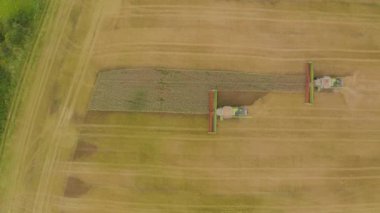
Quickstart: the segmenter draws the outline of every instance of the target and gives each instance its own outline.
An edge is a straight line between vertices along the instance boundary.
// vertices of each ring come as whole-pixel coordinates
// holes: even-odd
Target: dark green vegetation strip
[[[45,0],[0,0],[1,15],[0,18],[0,139],[4,131],[14,91],[19,80],[20,79],[22,67],[26,60],[29,53],[32,48],[33,39],[37,33],[37,25],[42,13],[43,5],[45,5]]]

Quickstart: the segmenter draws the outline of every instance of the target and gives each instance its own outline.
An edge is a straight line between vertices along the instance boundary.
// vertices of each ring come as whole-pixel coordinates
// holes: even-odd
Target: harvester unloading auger
[[[218,107],[217,103],[218,95],[218,90],[214,89],[209,91],[209,133],[216,133],[217,129],[217,121],[219,116],[220,120],[234,118],[244,118],[248,117],[248,108],[245,106],[228,106]],[[334,90],[343,87],[343,78],[339,77],[325,76],[319,77],[315,77],[314,70],[314,66],[312,62],[309,62],[307,68],[306,72],[305,85],[305,103],[312,104],[314,103],[314,92],[317,91],[317,92],[329,90]]]

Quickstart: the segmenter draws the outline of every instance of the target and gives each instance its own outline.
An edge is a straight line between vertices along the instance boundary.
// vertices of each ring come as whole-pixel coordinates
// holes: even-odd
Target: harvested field
[[[146,69],[142,70],[130,69],[100,72],[95,85],[95,90],[88,110],[107,111],[153,112],[187,113],[188,114],[208,114],[208,91],[216,88],[221,91],[228,92],[262,93],[269,92],[293,92],[304,93],[304,76],[298,75],[277,75],[257,74],[249,72],[205,71],[201,71],[158,69]],[[254,100],[242,100],[249,103]]]
[[[305,1],[283,0],[272,1],[248,0],[51,0],[36,48],[25,68],[26,73],[13,110],[16,127],[8,131],[6,137],[12,155],[7,172],[2,172],[0,184],[7,186],[6,196],[0,200],[0,212],[65,213],[185,213],[247,212],[262,213],[354,213],[380,212],[380,72],[380,3],[372,0],[311,0]],[[263,82],[253,78],[251,87],[255,92],[236,92],[243,84],[226,84],[232,89],[221,94],[223,103],[239,102],[252,103],[249,110],[252,118],[220,121],[217,135],[207,135],[207,115],[193,114],[88,111],[95,89],[98,75],[109,74],[111,79],[130,79],[122,74],[124,68],[133,68],[135,77],[143,81],[146,88],[153,88],[162,79],[181,90],[195,89],[194,82],[213,80],[207,75],[215,71],[229,80],[239,76],[239,81],[248,82],[245,75],[270,76]],[[283,86],[273,91],[273,81],[287,82],[281,77],[303,77],[306,61],[314,61],[316,75],[346,76],[346,87],[335,93],[316,93],[314,106],[304,104],[304,94],[296,89],[302,82],[289,92],[283,92]],[[174,82],[161,71],[181,72]],[[174,97],[196,96],[190,91],[185,94],[173,93]],[[197,78],[183,74],[199,72]],[[115,70],[116,76],[100,70]],[[107,95],[121,97],[113,91]],[[151,78],[154,84],[146,83]],[[140,83],[136,81],[127,86]]]

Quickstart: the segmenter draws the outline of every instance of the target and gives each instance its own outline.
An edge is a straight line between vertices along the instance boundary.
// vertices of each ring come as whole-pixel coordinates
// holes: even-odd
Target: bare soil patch
[[[87,142],[81,141],[79,141],[73,157],[74,161],[75,160],[89,156],[93,154],[97,151],[97,146]]]
[[[72,197],[74,198],[79,197],[87,193],[91,188],[91,186],[87,184],[80,179],[75,177],[69,177],[67,181],[66,190],[65,188],[64,196],[67,197]]]
[[[251,105],[255,102],[261,98],[262,98],[268,93],[266,92],[258,92],[238,91],[220,91],[218,94],[218,105],[221,106],[236,106]]]
[[[213,71],[174,70],[166,69],[124,69],[109,71],[99,73],[92,100],[89,107],[90,110],[111,111],[150,112],[169,112],[199,114],[208,114],[208,90],[215,89],[226,92],[224,102],[236,105],[240,103],[251,104],[262,93],[274,91],[289,92],[302,92],[304,89],[304,77],[300,75],[280,75],[260,74],[243,72]],[[235,99],[239,103],[232,103]],[[228,92],[232,92],[228,96]]]

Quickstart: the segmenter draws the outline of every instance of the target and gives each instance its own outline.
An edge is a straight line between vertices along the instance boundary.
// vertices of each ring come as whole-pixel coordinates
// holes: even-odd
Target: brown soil
[[[255,99],[262,97],[262,94],[275,91],[286,92],[295,92],[302,93],[304,89],[304,76],[300,75],[277,75],[243,72],[184,70],[158,69],[122,69],[103,72],[99,72],[89,110],[106,111],[152,112],[166,112],[196,114],[208,114],[208,90],[217,88],[218,90],[227,92],[222,100],[230,105],[248,105],[252,104]]]
[[[87,193],[90,190],[91,186],[90,186],[78,178],[74,177],[69,177],[67,181],[66,190],[65,188],[64,196],[67,197],[72,197],[74,198],[82,196],[82,195]]]
[[[79,141],[75,152],[73,158],[75,160],[83,158],[89,156],[93,154],[97,151],[97,146],[83,141]]]

